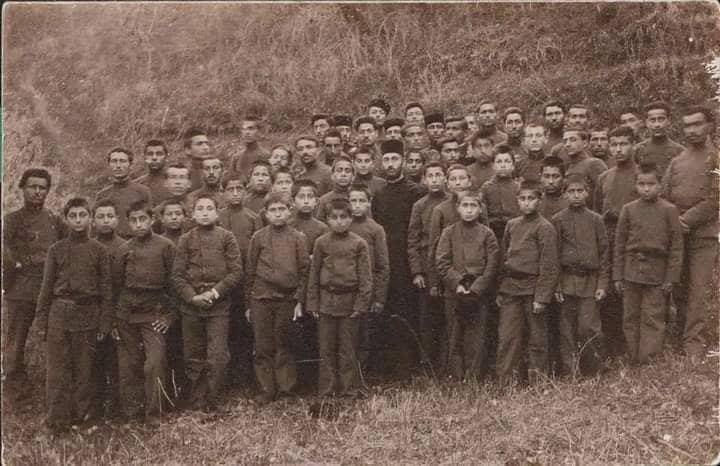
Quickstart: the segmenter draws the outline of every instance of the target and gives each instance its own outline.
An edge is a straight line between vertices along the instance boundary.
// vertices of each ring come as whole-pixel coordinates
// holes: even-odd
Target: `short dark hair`
[[[175,169],[182,169],[187,171],[188,175],[188,179],[190,179],[191,178],[190,169],[185,165],[181,163],[173,163],[165,167],[165,176],[167,179],[168,175],[168,170],[172,168]]]
[[[268,173],[271,173],[272,171],[271,165],[266,161],[262,160],[258,160],[254,162],[253,162],[250,169],[249,174],[252,175],[252,174],[256,168],[261,166],[265,167],[268,171]]]
[[[522,190],[527,190],[534,191],[537,196],[540,197],[542,196],[542,189],[540,183],[535,180],[530,179],[526,180],[523,180],[520,185],[518,192],[518,195]]]
[[[445,168],[443,164],[441,162],[437,161],[432,161],[434,162],[430,162],[425,165],[424,170],[425,174],[427,174],[428,170],[432,168],[440,168],[443,172],[444,175],[445,173]]]
[[[486,139],[492,141],[492,133],[490,128],[483,127],[475,132],[472,136],[469,141],[469,146],[473,148],[479,139]]]
[[[639,117],[640,113],[637,107],[631,106],[625,106],[619,111],[618,116],[619,117],[623,115],[629,113]]]
[[[151,139],[146,142],[144,146],[143,153],[147,152],[148,147],[154,147],[161,146],[167,156],[169,153],[166,145],[165,142],[159,139]]]
[[[174,205],[178,205],[182,208],[183,214],[187,217],[188,213],[185,204],[179,199],[175,198],[169,198],[161,203],[158,208],[158,212],[161,216],[165,213],[165,209],[169,206]]]
[[[271,173],[271,180],[273,184],[278,176],[278,175],[283,174],[289,174],[294,184],[294,176],[292,172],[289,167],[280,166],[282,167],[278,167],[275,171]]]
[[[405,154],[405,159],[407,159],[408,158],[410,154],[416,154],[420,155],[423,165],[426,161],[426,157],[425,153],[421,150],[411,149],[412,150],[407,150]]]
[[[524,123],[525,121],[525,112],[520,108],[516,106],[512,106],[505,109],[503,113],[503,121],[505,121],[508,115],[513,114],[519,114]]]
[[[372,194],[370,190],[366,185],[357,183],[352,183],[348,190],[348,194],[349,194],[354,191],[357,192],[361,192],[365,193],[368,199],[368,200],[372,200]]]
[[[265,197],[263,202],[263,206],[267,209],[271,204],[276,203],[281,203],[289,207],[292,207],[292,200],[286,193],[274,192],[269,192]]]
[[[333,137],[341,139],[342,137],[340,131],[334,128],[330,128],[325,134],[323,138],[324,139],[331,137]]]
[[[671,114],[671,109],[669,105],[665,102],[661,100],[657,100],[649,103],[644,106],[643,109],[646,114],[650,111],[659,109],[665,111],[668,116],[672,115]]]
[[[508,144],[502,143],[495,146],[495,155],[504,154],[508,154],[513,155],[514,153],[512,149]]]
[[[350,203],[347,199],[343,198],[335,198],[330,201],[328,211],[341,210],[345,212],[351,216],[352,214],[352,208]]]
[[[628,137],[631,143],[634,143],[636,140],[635,132],[629,126],[622,125],[612,129],[608,134],[608,138],[617,137]]]
[[[478,104],[477,111],[481,110],[480,109],[480,107],[482,107],[484,105],[492,105],[497,112],[497,105],[495,101],[488,99],[484,99]]]
[[[584,126],[575,124],[577,125],[571,125],[565,126],[563,130],[563,134],[569,132],[578,132],[582,140],[588,140],[589,136],[589,134],[587,130]]]
[[[106,207],[111,207],[113,208],[116,215],[117,215],[117,206],[115,202],[113,200],[109,199],[103,199],[94,204],[92,208],[92,215],[94,216],[96,212],[99,208]]]
[[[321,120],[325,120],[329,125],[331,120],[331,119],[330,115],[322,113],[318,113],[320,114],[313,114],[311,118],[311,125],[313,125],[316,121]]]
[[[189,148],[191,144],[193,137],[200,136],[207,136],[207,132],[198,127],[191,127],[184,133],[183,138],[183,143],[185,148]]]
[[[297,195],[301,188],[311,188],[316,198],[318,195],[319,189],[317,183],[309,179],[300,179],[295,181],[292,189],[292,194],[293,198]]]
[[[42,168],[30,168],[25,170],[21,176],[19,183],[19,187],[22,189],[24,188],[27,182],[30,177],[39,178],[45,179],[47,181],[48,189],[52,186],[52,178],[50,174],[46,169]]]
[[[297,145],[300,141],[305,140],[314,142],[315,146],[317,147],[319,146],[319,142],[317,138],[313,136],[307,135],[303,135],[296,138],[293,145],[295,147],[297,147]]]
[[[334,159],[332,165],[331,164],[331,169],[333,172],[336,166],[339,162],[347,162],[351,167],[354,173],[354,166],[351,159],[348,157],[344,155],[340,155]]]
[[[362,116],[357,119],[356,120],[354,124],[354,128],[356,131],[358,130],[360,125],[366,123],[372,124],[374,129],[375,127],[375,121],[372,117],[366,116]]]
[[[446,171],[446,175],[449,175],[450,172],[456,170],[464,170],[469,177],[470,173],[468,167],[462,164],[458,163],[454,163],[448,167]]]
[[[412,108],[420,108],[423,112],[424,114],[424,107],[418,102],[409,102],[405,107],[405,112],[406,114],[408,110]]]
[[[581,173],[575,172],[570,174],[565,178],[563,187],[563,191],[567,190],[571,184],[583,184],[586,190],[590,190],[591,183],[587,176]]]
[[[542,167],[539,173],[542,173],[542,170],[546,167],[554,167],[558,168],[560,172],[563,177],[565,176],[565,168],[564,161],[560,157],[554,156],[547,156],[542,161]]]
[[[686,107],[682,113],[682,116],[687,116],[692,115],[698,113],[702,113],[708,123],[715,124],[715,115],[714,111],[709,108],[705,106],[699,105],[693,105],[693,106]]]
[[[556,99],[551,99],[547,101],[546,101],[543,106],[543,116],[545,116],[548,107],[553,107],[555,106],[561,108],[562,111],[565,112],[565,107],[563,103],[560,100]]]
[[[203,199],[208,199],[212,201],[216,209],[217,209],[217,201],[214,197],[210,195],[202,194],[195,199],[193,203],[193,210],[199,201]]]
[[[84,208],[90,215],[91,211],[90,205],[87,199],[83,197],[73,197],[66,202],[63,208],[63,216],[66,218],[71,208],[79,208],[77,207]]]
[[[113,147],[107,154],[107,161],[109,162],[111,154],[116,153],[123,153],[127,155],[128,157],[129,162],[132,163],[134,158],[134,157],[133,153],[129,150],[122,147]]]
[[[129,218],[131,213],[134,212],[141,211],[148,214],[151,219],[153,216],[153,210],[151,205],[147,201],[143,200],[137,200],[139,201],[132,202],[128,208],[126,212],[126,217]]]
[[[649,175],[651,174],[656,176],[658,182],[662,182],[662,174],[660,171],[658,166],[654,163],[643,163],[638,166],[638,175],[642,174]]]
[[[246,179],[243,176],[238,173],[233,173],[228,176],[229,177],[223,178],[222,183],[223,188],[227,188],[230,182],[235,181],[239,181],[242,187],[246,189],[247,183]]]
[[[363,144],[363,145],[358,146],[356,150],[353,152],[352,156],[353,160],[360,154],[367,154],[371,155],[372,158],[375,158],[377,155],[375,147],[371,145],[367,145]]]
[[[445,136],[444,136],[437,141],[437,147],[442,148],[445,144],[453,142],[457,143],[459,145],[463,144],[460,140],[459,142],[458,139],[453,137]]]
[[[478,204],[482,205],[482,192],[478,189],[472,188],[459,195],[455,196],[456,197],[455,202],[456,207],[461,203],[462,199],[469,197],[475,199],[478,203]]]

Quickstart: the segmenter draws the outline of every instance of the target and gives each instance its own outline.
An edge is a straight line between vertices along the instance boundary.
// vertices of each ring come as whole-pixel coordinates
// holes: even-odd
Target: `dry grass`
[[[376,386],[368,400],[343,403],[336,420],[314,419],[308,415],[309,398],[278,402],[265,409],[258,408],[236,395],[227,399],[228,414],[216,416],[187,412],[173,415],[160,427],[151,431],[139,425],[118,426],[106,425],[91,433],[76,433],[54,440],[42,433],[40,406],[24,414],[4,418],[4,460],[8,465],[97,464],[448,464],[671,464],[708,463],[720,450],[717,416],[717,358],[693,367],[686,360],[668,352],[652,364],[641,367],[628,367],[619,362],[602,377],[577,381],[549,380],[534,388],[498,392],[494,384],[438,384],[427,378],[417,378],[410,386]]]

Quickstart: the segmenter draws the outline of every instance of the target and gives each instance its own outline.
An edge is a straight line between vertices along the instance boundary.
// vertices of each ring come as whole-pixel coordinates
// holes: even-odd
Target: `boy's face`
[[[272,186],[272,191],[275,192],[286,193],[290,195],[292,192],[293,185],[293,181],[292,176],[288,173],[278,173],[276,176]]]
[[[700,145],[704,143],[707,139],[707,137],[710,132],[710,126],[704,114],[699,112],[691,115],[686,115],[682,117],[683,133],[689,144]]]
[[[191,185],[189,169],[185,168],[168,168],[166,171],[166,177],[165,186],[173,196],[182,196],[186,194]]]
[[[301,162],[306,165],[310,165],[314,164],[317,160],[318,156],[318,149],[317,145],[315,141],[302,139],[297,141],[296,148],[296,152],[300,158]]]
[[[464,196],[456,205],[457,211],[461,218],[465,222],[473,222],[477,220],[479,216],[481,211],[481,207],[479,199],[468,196]]]
[[[239,180],[230,180],[225,188],[224,195],[228,203],[228,204],[236,206],[241,205],[244,198],[246,194],[246,190],[241,181]]]
[[[306,214],[310,214],[314,211],[317,204],[317,197],[313,189],[309,187],[301,187],[298,191],[294,199],[295,207],[298,212]]]
[[[420,126],[407,127],[404,139],[408,149],[419,149],[423,148],[425,140],[425,133]]]
[[[497,113],[495,105],[487,103],[480,106],[478,110],[478,118],[480,126],[488,127],[495,126],[497,118]]]
[[[24,202],[26,205],[41,206],[44,204],[49,191],[49,183],[45,178],[39,177],[28,177],[23,188],[22,189]]]
[[[344,143],[348,143],[351,139],[352,134],[352,130],[350,126],[336,126],[336,129],[340,132],[341,138]]]
[[[661,186],[656,175],[652,173],[648,174],[639,173],[636,177],[636,182],[635,184],[636,190],[642,199],[648,201],[654,200],[658,198],[660,192]]]
[[[186,154],[192,158],[199,159],[203,159],[207,157],[210,153],[210,144],[207,135],[196,135],[191,138],[190,142],[189,147],[186,148]]]
[[[478,130],[478,126],[476,118],[474,115],[467,115],[464,117],[468,126],[468,130],[472,133],[476,132]]]
[[[202,226],[206,226],[214,224],[218,217],[217,209],[215,203],[211,199],[201,198],[195,204],[193,211],[193,218],[195,222]]]
[[[275,148],[271,153],[268,160],[274,170],[280,167],[289,167],[290,154],[285,150],[281,148]]]
[[[155,172],[160,171],[164,167],[167,155],[163,146],[148,146],[145,150],[144,157],[145,155],[145,163],[150,172]]]
[[[319,140],[323,140],[327,132],[330,128],[329,122],[325,119],[317,119],[313,124],[313,131],[315,135]]]
[[[126,178],[129,174],[130,166],[131,164],[128,155],[122,152],[114,152],[109,155],[108,163],[113,178],[117,180],[122,180]]]
[[[518,201],[519,209],[523,215],[528,215],[537,212],[539,205],[540,198],[537,193],[533,190],[529,190],[520,190],[517,196]]]
[[[545,110],[544,118],[547,126],[554,130],[558,130],[563,127],[564,121],[564,112],[562,108],[558,106],[548,106]]]
[[[555,166],[543,166],[540,180],[544,193],[555,194],[559,192],[562,186],[564,177],[563,176],[560,168]]]
[[[524,123],[521,115],[517,113],[511,113],[506,116],[504,124],[505,130],[508,136],[515,139],[522,137],[523,133],[523,129]]]
[[[333,182],[336,186],[344,188],[348,187],[351,183],[353,178],[353,167],[351,163],[343,160],[335,163],[333,167],[331,177]]]
[[[479,138],[475,140],[472,150],[473,150],[473,154],[476,160],[477,161],[482,164],[492,162],[493,152],[493,144],[491,140],[483,138]]]
[[[385,138],[388,140],[402,140],[402,131],[400,126],[390,126],[392,127],[388,127],[385,131]]]
[[[147,212],[143,211],[132,211],[128,213],[128,224],[133,235],[134,236],[139,238],[144,237],[151,232],[151,228],[152,218]]]
[[[383,169],[388,177],[392,179],[398,178],[402,174],[403,166],[403,159],[401,155],[397,153],[391,152],[383,154],[381,162]]]
[[[454,138],[458,140],[463,140],[465,136],[462,122],[458,121],[451,121],[446,124],[445,133],[446,136]]]
[[[207,186],[217,186],[220,182],[222,178],[223,167],[222,163],[219,159],[215,158],[211,158],[209,159],[203,160],[202,165],[203,176],[203,180]]]
[[[291,210],[289,206],[284,203],[280,202],[273,202],[268,205],[266,209],[266,217],[271,225],[276,226],[281,226],[286,225],[291,215]]]
[[[352,212],[353,217],[362,217],[366,216],[370,208],[370,201],[366,193],[362,191],[350,191],[349,196],[349,201],[351,206]]]
[[[376,123],[381,125],[384,121],[387,115],[384,109],[383,109],[379,107],[371,106],[368,111],[368,115],[376,121]]]
[[[535,153],[542,151],[547,142],[547,138],[545,134],[545,129],[541,126],[533,125],[525,128],[524,130],[523,145],[528,152]]]
[[[502,153],[496,155],[494,159],[493,166],[494,171],[497,176],[502,177],[508,177],[512,176],[514,168],[514,162],[512,154],[508,153]]]
[[[609,145],[610,154],[615,158],[616,163],[622,163],[631,160],[632,156],[633,145],[628,136],[615,136],[610,138]]]
[[[258,135],[259,129],[258,122],[250,120],[244,120],[241,125],[241,137],[245,143],[255,143],[258,139]]]
[[[457,141],[449,141],[451,142],[446,142],[442,145],[441,152],[442,160],[444,160],[446,164],[450,165],[451,164],[456,163],[460,160],[461,154],[460,147]]]
[[[607,131],[590,131],[589,146],[592,155],[599,158],[604,158],[608,154],[608,150],[609,144]]]
[[[161,220],[163,227],[167,230],[171,230],[176,231],[181,229],[186,219],[183,209],[180,205],[174,204],[168,204],[163,211]]]
[[[575,207],[581,207],[586,205],[587,199],[589,195],[588,189],[584,183],[570,183],[565,190],[564,195],[570,206]]]
[[[270,183],[271,177],[269,171],[267,167],[262,165],[254,167],[250,177],[250,184],[255,192],[261,193],[266,192],[270,189]]]
[[[568,112],[568,121],[570,125],[578,125],[583,126],[587,124],[589,118],[589,114],[588,109],[584,108],[570,108]]]
[[[340,137],[333,136],[329,136],[324,138],[324,144],[327,151],[335,157],[337,157],[342,152],[343,146],[342,142]]]
[[[371,171],[373,167],[373,160],[371,154],[367,153],[357,153],[354,158],[353,165],[354,163],[355,170],[358,175],[364,176],[368,175]]]
[[[452,193],[457,193],[465,191],[471,187],[471,181],[469,176],[467,170],[458,168],[449,171],[447,175],[447,182],[448,188]]]
[[[352,222],[352,218],[348,212],[342,209],[332,209],[327,218],[327,223],[331,231],[335,233],[343,233],[347,232]]]
[[[621,125],[628,126],[637,134],[640,129],[641,129],[642,125],[642,120],[638,116],[633,113],[624,113],[620,115],[620,121]]]
[[[667,113],[664,109],[652,109],[647,112],[646,127],[650,130],[652,137],[659,138],[665,137],[670,124],[670,119]]]
[[[422,170],[424,164],[422,156],[416,152],[410,152],[407,156],[405,162],[405,170],[408,175],[412,176],[416,176],[420,174]]]
[[[563,144],[566,151],[568,155],[572,157],[577,156],[584,151],[587,145],[587,141],[581,137],[580,132],[576,131],[566,131],[563,135]]]
[[[419,107],[412,107],[407,109],[405,117],[406,123],[411,124],[424,124],[424,115],[423,110]]]
[[[94,228],[98,233],[107,235],[113,233],[117,227],[118,221],[117,215],[114,207],[108,206],[103,206],[95,209],[93,220]]]
[[[427,169],[424,176],[425,182],[430,192],[439,192],[443,190],[446,181],[444,173],[442,167],[436,167],[434,166]]]
[[[363,123],[358,126],[358,140],[361,144],[370,145],[374,144],[377,138],[377,132],[374,125],[370,123]]]
[[[66,221],[71,230],[75,232],[82,232],[87,230],[90,220],[90,212],[84,207],[71,207],[68,211],[66,217]]]
[[[435,140],[439,139],[443,135],[444,131],[444,124],[440,122],[435,122],[427,125],[427,132],[430,139]]]

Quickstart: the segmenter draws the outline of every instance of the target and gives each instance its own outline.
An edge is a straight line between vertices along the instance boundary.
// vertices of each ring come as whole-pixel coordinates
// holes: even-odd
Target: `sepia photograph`
[[[720,112],[720,9],[716,1],[469,1],[5,2],[2,17],[2,153],[1,460],[3,465],[505,465],[720,464]]]

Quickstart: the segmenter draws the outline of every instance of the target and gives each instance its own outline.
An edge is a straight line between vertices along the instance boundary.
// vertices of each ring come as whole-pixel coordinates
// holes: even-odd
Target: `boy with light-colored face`
[[[467,170],[465,167],[458,165],[454,165],[449,168],[447,174],[447,186],[449,191],[456,195],[456,196],[469,190],[471,186],[471,180]]]
[[[469,132],[473,133],[477,132],[479,128],[478,125],[475,115],[471,114],[470,115],[466,115],[464,118],[467,124]]]
[[[203,180],[206,188],[215,188],[219,187],[223,173],[223,165],[219,158],[215,157],[203,160],[202,164],[203,176]]]
[[[331,177],[335,188],[345,192],[352,182],[354,174],[354,172],[352,161],[342,158],[335,161],[332,168],[332,175]]]
[[[425,122],[424,111],[423,107],[418,104],[408,104],[405,111],[405,118],[406,124],[420,125],[424,125]]]
[[[128,211],[128,222],[134,237],[140,239],[148,237],[152,233],[151,229],[152,217],[147,211],[143,210]]]
[[[543,126],[535,124],[530,124],[524,128],[523,146],[529,154],[533,154],[542,153],[543,149],[547,143],[547,137],[545,133],[545,129]]]
[[[280,228],[286,226],[290,218],[292,212],[289,205],[285,202],[272,202],[267,205],[265,209],[265,214],[268,221],[274,228]]]
[[[500,152],[494,156],[493,164],[493,168],[495,173],[497,177],[502,178],[511,178],[515,167],[514,163],[514,159],[512,154],[508,152]]]
[[[425,183],[428,188],[429,193],[437,193],[442,192],[444,188],[446,183],[446,179],[445,174],[442,168],[439,164],[434,164],[433,166],[429,166],[425,171],[424,179]]]
[[[358,151],[354,156],[353,164],[355,171],[358,176],[364,177],[371,176],[371,173],[374,163],[372,156],[373,155],[366,151]]]
[[[447,165],[451,165],[459,162],[462,154],[459,141],[453,138],[442,138],[438,143],[440,146],[440,152],[442,159]]]
[[[110,153],[108,157],[108,163],[114,182],[120,182],[126,180],[128,177],[132,160],[131,156],[127,153],[119,151],[115,151]]]
[[[174,164],[166,168],[166,180],[165,185],[169,192],[175,197],[184,197],[188,192],[191,185],[191,177],[189,169],[185,166],[180,164]]]
[[[573,128],[564,131],[563,138],[563,144],[567,154],[572,159],[578,158],[582,154],[583,154],[587,146],[587,134],[582,130]]]
[[[415,124],[409,124],[405,126],[403,131],[405,144],[408,150],[418,150],[423,149],[426,145],[426,134],[423,126]]]
[[[589,198],[588,183],[584,178],[582,182],[576,181],[569,181],[565,189],[564,195],[569,204],[570,207],[576,209],[586,208],[587,199]],[[575,174],[572,178],[577,178],[581,175]]]
[[[272,171],[276,171],[281,167],[289,167],[292,156],[291,155],[289,148],[284,145],[280,145],[272,148],[269,156],[268,161],[271,165]]]
[[[412,151],[407,153],[405,161],[405,175],[410,179],[415,182],[420,182],[423,174],[423,169],[425,161],[423,156],[420,152]]]
[[[186,214],[183,205],[177,202],[167,201],[161,212],[161,220],[163,229],[167,238],[172,231],[174,233],[181,232],[186,222]]]
[[[93,217],[94,231],[100,236],[113,236],[118,223],[117,213],[114,206],[101,206],[96,208]]]
[[[318,198],[316,190],[308,186],[300,186],[294,198],[295,209],[299,214],[312,215],[317,205]]]
[[[217,206],[215,200],[209,197],[199,197],[195,202],[193,209],[193,220],[201,227],[209,227],[215,225],[218,218]]]
[[[288,170],[279,170],[272,175],[272,186],[271,191],[276,192],[283,193],[289,196],[291,196],[293,186],[294,182],[292,175]]]

